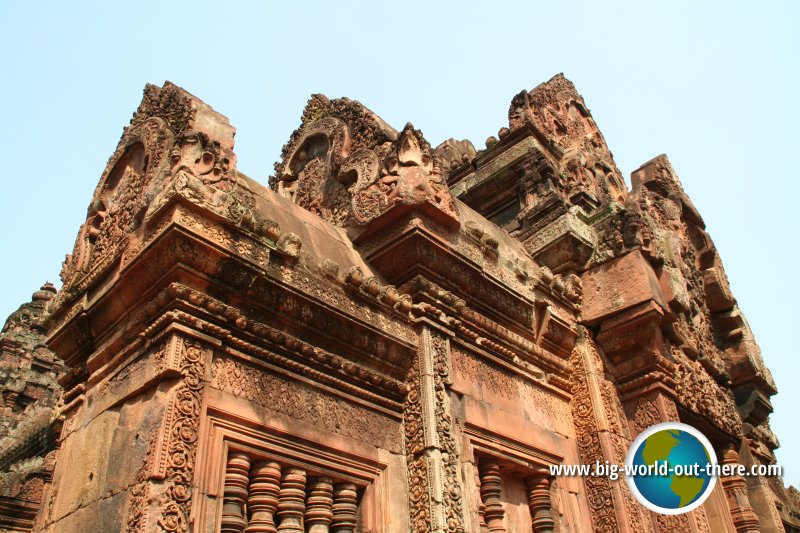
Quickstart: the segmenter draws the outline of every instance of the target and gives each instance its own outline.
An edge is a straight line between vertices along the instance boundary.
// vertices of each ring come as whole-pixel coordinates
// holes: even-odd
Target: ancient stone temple
[[[630,442],[641,430],[661,421],[684,421],[708,435],[722,463],[773,464],[778,443],[768,422],[775,385],[729,286],[716,249],[666,157],[658,156],[632,173],[630,191],[580,94],[560,75],[512,98],[507,124],[478,151],[467,141],[448,140],[434,149],[411,123],[398,131],[355,100],[312,95],[266,186],[237,170],[233,128],[224,116],[176,85],[149,86],[99,181],[73,249],[63,264],[61,290],[46,285],[9,320],[0,338],[0,379],[4,409],[0,422],[0,526],[12,531],[69,532],[339,533],[702,532],[799,531],[799,497],[777,477],[721,477],[708,501],[690,513],[673,516],[652,513],[634,499],[623,478],[551,476],[551,464],[623,463]]]

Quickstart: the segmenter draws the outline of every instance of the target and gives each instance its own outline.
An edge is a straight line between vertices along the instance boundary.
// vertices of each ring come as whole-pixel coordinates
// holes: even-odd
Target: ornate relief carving
[[[690,361],[685,361],[675,365],[675,389],[678,402],[691,412],[702,415],[733,436],[742,437],[742,422],[737,412],[733,393],[728,389],[724,389],[713,380],[699,363]]]
[[[598,437],[598,428],[592,403],[588,380],[586,364],[581,349],[576,347],[572,357],[573,369],[573,399],[571,403],[573,421],[575,428],[578,447],[582,463],[591,465],[597,461],[603,463],[605,459]],[[585,477],[584,482],[595,531],[601,532],[618,530],[617,520],[615,512],[610,481],[604,477]]]
[[[634,193],[628,196],[612,157],[584,102],[570,82],[560,76],[513,99],[508,124],[479,156],[468,142],[448,140],[435,150],[410,123],[399,133],[357,102],[314,95],[306,108],[301,126],[284,148],[271,187],[342,232],[317,220],[302,238],[264,216],[274,198],[236,171],[232,128],[212,110],[175,86],[150,87],[104,172],[73,250],[61,271],[65,289],[50,304],[56,310],[51,341],[76,364],[68,379],[65,433],[80,430],[85,409],[98,414],[108,400],[139,391],[168,374],[156,395],[168,395],[161,428],[151,439],[140,475],[129,491],[126,527],[129,532],[189,532],[199,428],[205,375],[229,398],[313,426],[343,442],[356,439],[406,456],[412,530],[460,533],[465,529],[458,465],[473,452],[459,449],[460,421],[451,415],[450,364],[463,383],[475,382],[499,407],[520,408],[527,418],[557,431],[572,422],[580,462],[623,462],[633,430],[679,417],[675,401],[726,433],[742,436],[755,461],[774,461],[775,438],[766,422],[774,386],[733,296],[712,241],[667,160],[660,156],[634,173]],[[353,455],[342,449],[342,479],[314,477],[330,471],[319,460],[306,471],[294,455],[283,467],[254,453],[252,467],[240,448],[258,447],[252,441],[224,441],[232,448],[223,496],[223,531],[270,532],[353,533],[359,517],[377,530],[379,519],[357,510],[362,487],[339,482],[369,477],[344,472]],[[552,270],[536,266],[522,244],[457,202],[446,185],[447,166],[462,199],[473,191],[488,212],[534,253],[557,243],[560,219],[575,222],[567,248],[553,251],[597,265],[636,248],[647,271],[649,294],[636,308],[621,302],[596,319],[576,347],[575,329],[593,294],[574,272],[553,258]],[[583,481],[595,531],[709,531],[703,509],[679,518],[644,514],[624,484],[590,476]],[[501,531],[503,517],[497,464],[481,464],[479,528]],[[529,501],[536,530],[552,529],[547,479],[528,479]],[[722,481],[738,529],[754,528],[743,483]],[[189,339],[158,340],[166,325],[199,331],[225,346],[226,354]],[[194,289],[175,283],[147,302],[138,299],[168,277],[177,274]],[[308,250],[328,248],[316,238],[344,240],[331,258],[313,257]],[[369,263],[370,274],[353,267],[344,277],[333,259]],[[452,350],[440,326],[471,351]],[[42,482],[32,479],[21,493],[36,498]],[[593,340],[598,339],[614,364],[612,376]],[[52,490],[44,514],[51,518],[60,504]],[[779,523],[775,501],[768,496],[764,513]],[[419,285],[419,274],[432,276],[443,286]],[[397,464],[390,462],[383,473],[394,478]],[[383,498],[381,485],[365,501]],[[580,494],[572,511],[586,509]],[[403,407],[403,429],[395,415]],[[165,229],[179,228],[162,241]]]
[[[350,149],[350,134],[348,126],[340,120],[332,117],[326,117],[311,124],[306,127],[295,151],[289,155],[283,176],[278,183],[278,193],[326,220],[338,225],[347,225],[350,221],[350,195],[347,188],[349,184],[344,180],[333,179]]]
[[[352,403],[342,398],[337,398],[305,385],[243,363],[232,358],[214,355],[211,371],[212,375],[211,386],[249,400],[256,404],[307,422],[334,433],[370,443],[382,448],[394,451],[401,448],[399,431],[388,429],[397,427],[397,422],[387,416]]]
[[[635,427],[637,433],[640,433],[650,426],[663,421],[661,414],[654,398],[643,395],[636,399],[629,405],[628,410]]]
[[[408,373],[408,384],[409,390],[404,412],[406,458],[409,472],[409,499],[411,514],[411,523],[414,531],[423,532],[434,530],[444,530],[450,533],[462,533],[464,529],[461,489],[458,476],[458,459],[449,407],[447,388],[450,383],[448,339],[424,327],[422,332],[418,360]]]
[[[357,221],[364,225],[397,205],[422,205],[428,203],[434,206],[457,223],[458,215],[453,198],[446,184],[434,152],[421,133],[408,123],[385,157],[380,179],[359,190],[355,190],[353,196],[353,212]]]
[[[169,424],[165,437],[165,500],[161,506],[161,516],[158,523],[164,532],[187,532],[191,501],[198,433],[204,384],[205,350],[199,342],[181,338],[177,348],[181,350],[181,372],[183,376],[182,383],[174,394],[165,422]]]
[[[372,148],[397,139],[397,132],[371,111],[358,102],[345,98],[331,100],[321,94],[313,94],[309,100],[303,112],[300,128],[293,133],[289,141],[283,148],[280,162],[275,164],[275,174],[270,179],[270,188],[281,191],[281,182],[287,177],[289,181],[303,168],[304,164],[318,157],[330,166],[333,176],[339,170],[339,166],[348,155],[364,148]]]
[[[615,386],[605,376],[604,364],[597,349],[585,330],[571,357],[572,369],[572,416],[580,458],[583,464],[603,463],[607,461],[616,464],[623,464],[631,439]],[[646,525],[628,488],[618,481],[614,484],[606,477],[589,476],[583,479],[585,485],[595,531],[620,531],[620,515],[632,531],[643,531]],[[604,446],[599,438],[602,431],[610,447]]]
[[[77,238],[73,253],[67,256],[62,266],[61,277],[65,290],[64,299],[79,280],[91,270],[105,267],[126,246],[128,236],[140,225],[149,200],[146,191],[160,173],[165,172],[167,153],[173,143],[173,135],[163,119],[155,117],[139,119],[124,133],[116,151],[111,157],[90,204],[87,218]]]
[[[560,179],[557,184],[564,189],[564,196],[568,198],[580,192],[588,193],[595,199],[605,203],[612,201],[623,203],[627,195],[627,189],[603,137],[584,102],[572,83],[559,73],[548,81],[529,91],[524,91],[513,97],[509,111],[509,127],[515,131],[527,124],[532,125],[548,151],[559,163]],[[504,133],[502,129],[500,135],[502,140]]]
[[[434,358],[434,383],[436,402],[435,414],[436,420],[436,429],[442,453],[442,460],[444,467],[444,492],[446,531],[453,533],[460,533],[464,531],[463,516],[463,505],[460,484],[458,474],[458,457],[453,430],[453,422],[450,414],[447,387],[451,384],[449,343],[445,337],[438,335],[431,335]]]
[[[397,205],[416,206],[431,205],[444,215],[449,224],[458,223],[458,215],[453,198],[446,184],[437,156],[420,132],[408,124],[400,135],[361,105],[344,99],[331,101],[320,95],[314,95],[307,106],[301,127],[284,148],[281,162],[276,165],[276,173],[269,183],[278,193],[333,224],[343,227],[367,224]]]
[[[351,200],[354,188],[361,188],[377,177],[380,163],[376,150],[397,137],[397,132],[359,103],[345,98],[330,100],[323,95],[313,95],[304,110],[301,127],[293,133],[291,139],[283,149],[281,162],[275,164],[275,175],[270,178],[270,186],[280,194],[330,222],[340,226],[349,226],[353,224]]]

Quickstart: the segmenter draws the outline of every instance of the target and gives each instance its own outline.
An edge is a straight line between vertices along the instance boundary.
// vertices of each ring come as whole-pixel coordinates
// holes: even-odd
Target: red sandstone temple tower
[[[38,349],[55,355],[42,370],[62,377],[32,429],[15,430],[24,408],[4,389],[8,436],[0,442],[0,464],[7,473],[0,497],[0,525],[16,532],[391,533],[701,532],[798,531],[798,498],[775,477],[724,478],[701,508],[681,516],[655,515],[636,502],[623,480],[549,476],[549,465],[623,461],[630,442],[644,428],[661,421],[682,421],[697,427],[713,442],[722,463],[773,464],[777,440],[767,424],[775,385],[729,286],[717,251],[665,155],[635,170],[629,191],[591,115],[573,85],[561,75],[512,99],[508,124],[478,152],[469,141],[449,140],[434,149],[410,123],[399,132],[356,101],[312,96],[266,187],[237,171],[232,127],[226,118],[176,85],[150,86],[101,178],[62,274],[63,289],[36,294],[42,310],[21,326],[41,340],[24,345],[4,330],[0,351],[7,361]],[[26,445],[48,428],[56,436],[35,449]],[[14,477],[25,460],[39,466]]]

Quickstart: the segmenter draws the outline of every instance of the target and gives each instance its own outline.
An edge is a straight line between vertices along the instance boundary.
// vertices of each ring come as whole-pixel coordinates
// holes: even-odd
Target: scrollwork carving
[[[447,388],[451,382],[448,344],[445,337],[425,329],[421,334],[422,341],[417,364],[413,365],[408,374],[408,392],[404,412],[406,458],[408,467],[409,499],[412,527],[419,532],[441,529],[453,533],[462,533],[464,529],[462,496],[458,473],[458,458],[449,406]]]
[[[604,374],[604,363],[594,342],[587,336],[588,332],[583,331],[583,336],[579,341],[571,356],[572,372],[572,416],[580,458],[583,464],[605,463],[624,464],[630,438],[625,417],[613,383],[608,381]],[[643,531],[644,525],[639,510],[628,488],[618,481],[614,484],[605,476],[589,476],[583,478],[595,531],[616,531],[620,529],[618,506],[624,514],[622,520],[630,525],[633,531]],[[600,441],[601,432],[605,437],[606,446]],[[601,400],[596,402],[593,398]]]
[[[174,533],[184,533],[189,531],[188,520],[190,510],[200,416],[204,384],[203,380],[205,365],[205,350],[199,342],[187,339],[181,339],[177,348],[181,350],[181,364],[182,382],[174,394],[169,410],[168,419],[169,425],[165,434],[166,441],[165,490],[158,524],[163,532]]]

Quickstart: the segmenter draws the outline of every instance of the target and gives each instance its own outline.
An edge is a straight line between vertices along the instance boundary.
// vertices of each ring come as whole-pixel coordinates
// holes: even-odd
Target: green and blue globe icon
[[[666,422],[651,426],[637,436],[629,449],[626,460],[626,480],[632,492],[639,502],[654,512],[673,515],[688,512],[702,504],[712,491],[716,481],[716,455],[708,439],[696,429],[683,423]]]

